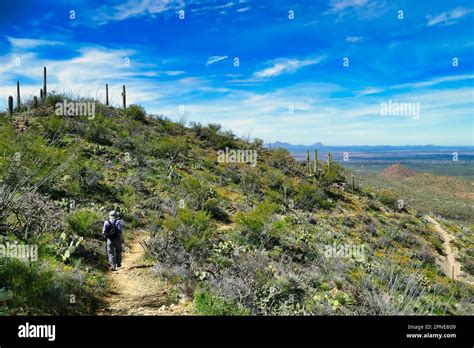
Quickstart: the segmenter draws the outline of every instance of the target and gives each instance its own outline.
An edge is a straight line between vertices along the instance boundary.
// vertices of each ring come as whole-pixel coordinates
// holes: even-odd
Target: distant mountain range
[[[275,142],[264,145],[268,148],[283,148],[288,150],[295,159],[305,158],[306,150],[310,150],[311,156],[314,148],[318,149],[318,158],[323,159],[327,157],[327,153],[331,152],[335,160],[343,160],[345,152],[353,159],[373,159],[379,157],[397,159],[397,158],[438,159],[442,156],[450,160],[454,153],[461,155],[463,159],[474,160],[474,146],[446,146],[424,145],[405,145],[401,146],[381,145],[365,145],[339,146],[325,145],[319,142],[309,145],[296,145],[284,142]]]

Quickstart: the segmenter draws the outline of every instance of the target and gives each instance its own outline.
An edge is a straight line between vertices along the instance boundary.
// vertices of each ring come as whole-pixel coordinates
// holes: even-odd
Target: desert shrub
[[[345,175],[343,167],[333,162],[330,166],[330,170],[328,170],[328,165],[324,163],[324,174],[322,177],[322,182],[327,185],[333,183],[340,183],[345,182]]]
[[[183,246],[186,252],[196,254],[202,254],[204,255],[208,253],[212,244],[212,240],[215,235],[215,232],[211,218],[209,213],[204,211],[193,211],[189,209],[183,209],[179,210],[176,218],[168,217],[163,221],[164,233],[172,238],[181,245]]]
[[[31,192],[26,192],[17,204],[10,205],[8,213],[5,217],[8,224],[9,230],[15,234],[19,238],[25,240],[36,240],[41,237],[44,233],[60,231],[63,226],[63,212],[54,203],[49,197],[34,191]],[[6,210],[1,213],[7,213]]]
[[[209,124],[205,127],[198,123],[192,123],[191,125],[193,130],[200,139],[204,140],[204,146],[211,147],[215,149],[223,149],[227,147],[232,148],[236,145],[236,136],[230,131],[223,131],[221,124]]]
[[[383,190],[379,190],[376,194],[376,196],[380,201],[382,203],[388,207],[394,209],[397,207],[397,203],[398,197],[395,191],[394,191],[387,189],[381,189]]]
[[[77,180],[79,184],[80,189],[81,189],[86,193],[97,193],[98,191],[102,191],[102,186],[100,182],[103,178],[103,172],[99,169],[97,164],[90,162],[86,162],[77,172],[72,175],[73,179]]]
[[[146,119],[146,113],[145,109],[141,106],[139,105],[134,104],[130,105],[126,108],[125,113],[126,116],[138,121],[145,121]]]
[[[371,263],[371,270],[362,274],[360,290],[356,296],[358,305],[355,309],[357,315],[423,315],[432,314],[432,304],[422,300],[423,296],[427,290],[420,285],[419,278],[422,272],[417,266],[414,273],[408,273],[402,266],[395,264],[389,255],[384,261]]]
[[[100,114],[96,114],[94,118],[87,121],[87,127],[85,133],[86,139],[92,142],[97,143],[103,145],[112,145],[113,141],[115,137],[115,130],[114,119],[106,117]]]
[[[239,184],[241,180],[241,173],[238,166],[234,164],[229,164],[224,167],[221,177],[221,184],[226,184],[230,183]]]
[[[263,184],[262,186],[261,175],[257,168],[252,168],[244,171],[241,178],[240,186],[244,194],[248,196],[255,195],[261,199],[263,197],[262,190]]]
[[[75,279],[74,274],[64,272],[61,268],[47,262],[39,262],[29,263],[16,259],[0,258],[0,312],[4,315],[61,315],[78,313],[86,311],[91,311],[98,305],[98,297],[103,295],[105,291],[103,284],[99,277],[93,278],[86,277],[86,281],[83,286]],[[76,304],[72,306],[69,301],[71,293],[76,296]]]
[[[79,236],[85,237],[89,237],[100,236],[101,226],[101,215],[95,211],[91,209],[80,209],[68,215],[66,219],[68,225],[71,231]]]
[[[152,141],[152,155],[153,155],[159,158],[165,158],[173,160],[179,156],[186,154],[187,146],[185,138],[181,137],[165,137],[163,138],[156,139]]]
[[[284,277],[277,278],[265,284],[258,289],[256,296],[256,301],[255,305],[259,314],[266,315],[286,315],[305,314],[304,305],[304,301],[307,292],[306,285],[301,278],[291,274]]]
[[[245,315],[249,314],[248,310],[242,309],[237,308],[233,301],[224,298],[214,294],[209,290],[204,288],[196,291],[194,297],[195,310],[197,314],[204,315],[226,316],[239,315]]]
[[[286,180],[285,176],[280,170],[276,169],[271,169],[267,171],[263,177],[263,181],[265,184],[267,186],[274,190],[278,190],[282,189],[285,184]]]
[[[211,198],[216,197],[216,194],[214,190],[202,181],[198,179],[191,176],[188,176],[183,179],[182,184],[182,188],[187,198],[187,204],[195,210],[200,210],[203,206],[206,201]]]
[[[226,211],[223,208],[220,201],[219,200],[215,198],[211,198],[205,202],[203,206],[203,210],[209,212],[214,219],[226,223],[230,221],[230,218]]]
[[[291,156],[288,150],[280,148],[270,149],[268,155],[268,166],[279,169],[286,175],[303,175],[304,172],[302,164],[295,161]]]
[[[278,205],[274,203],[262,202],[251,211],[247,212],[240,212],[236,214],[235,220],[240,229],[242,237],[250,244],[256,246],[264,244],[264,240],[266,236],[264,233],[265,228],[269,222],[270,217],[279,209]]]
[[[124,211],[127,213],[130,213],[137,203],[137,197],[135,188],[131,185],[125,184],[126,185],[122,185],[117,195],[118,200],[122,203],[124,207]]]
[[[59,93],[57,93],[54,91],[48,93],[46,99],[43,101],[44,105],[51,107],[55,107],[57,103],[63,103],[64,100],[68,100],[71,101],[72,97],[65,94]]]
[[[300,209],[311,211],[319,208],[326,209],[330,207],[331,205],[325,192],[323,189],[313,184],[302,183],[297,189],[297,193],[294,197],[295,206]]]

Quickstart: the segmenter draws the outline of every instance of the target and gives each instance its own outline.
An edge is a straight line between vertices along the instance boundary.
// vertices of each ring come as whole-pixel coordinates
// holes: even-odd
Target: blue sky
[[[14,95],[16,81],[20,79],[24,95],[38,95],[41,86],[42,66],[47,65],[49,73],[49,89],[104,99],[104,84],[109,83],[113,103],[119,105],[121,84],[127,85],[129,103],[139,103],[149,111],[176,120],[183,118],[204,123],[217,122],[240,136],[260,137],[267,142],[280,141],[303,144],[319,142],[330,145],[375,144],[402,145],[406,144],[473,145],[474,88],[474,4],[470,1],[311,0],[233,0],[159,1],[147,0],[113,1],[48,1],[2,0],[0,12],[0,108],[5,108],[7,95]],[[380,104],[389,102],[420,103],[420,117],[380,115]],[[458,65],[453,67],[453,58],[457,58]],[[342,65],[346,57],[350,65]]]

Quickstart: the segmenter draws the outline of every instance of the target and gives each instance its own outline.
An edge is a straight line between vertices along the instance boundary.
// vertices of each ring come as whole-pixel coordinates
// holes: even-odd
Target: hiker
[[[117,267],[121,267],[122,257],[122,246],[123,240],[122,227],[121,223],[119,219],[119,213],[113,210],[109,214],[109,219],[104,222],[103,229],[102,233],[107,240],[106,244],[107,248],[106,248],[109,261],[112,271],[117,270]]]

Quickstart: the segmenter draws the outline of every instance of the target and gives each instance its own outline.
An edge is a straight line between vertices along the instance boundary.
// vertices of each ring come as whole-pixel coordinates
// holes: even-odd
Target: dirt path
[[[438,221],[429,216],[425,216],[426,220],[432,224],[437,232],[439,233],[443,240],[443,245],[446,256],[442,263],[443,271],[449,278],[453,278],[454,274],[454,280],[471,284],[473,283],[461,275],[461,264],[456,259],[456,255],[452,248],[450,242],[455,238],[450,234],[440,225]]]
[[[106,277],[111,290],[105,300],[105,307],[98,312],[99,315],[185,315],[192,313],[192,302],[184,299],[177,301],[172,300],[173,296],[168,296],[170,293],[170,287],[165,284],[151,272],[151,265],[144,262],[145,252],[137,237],[131,241],[130,248],[124,252],[123,256],[122,267],[117,271],[108,273]]]

